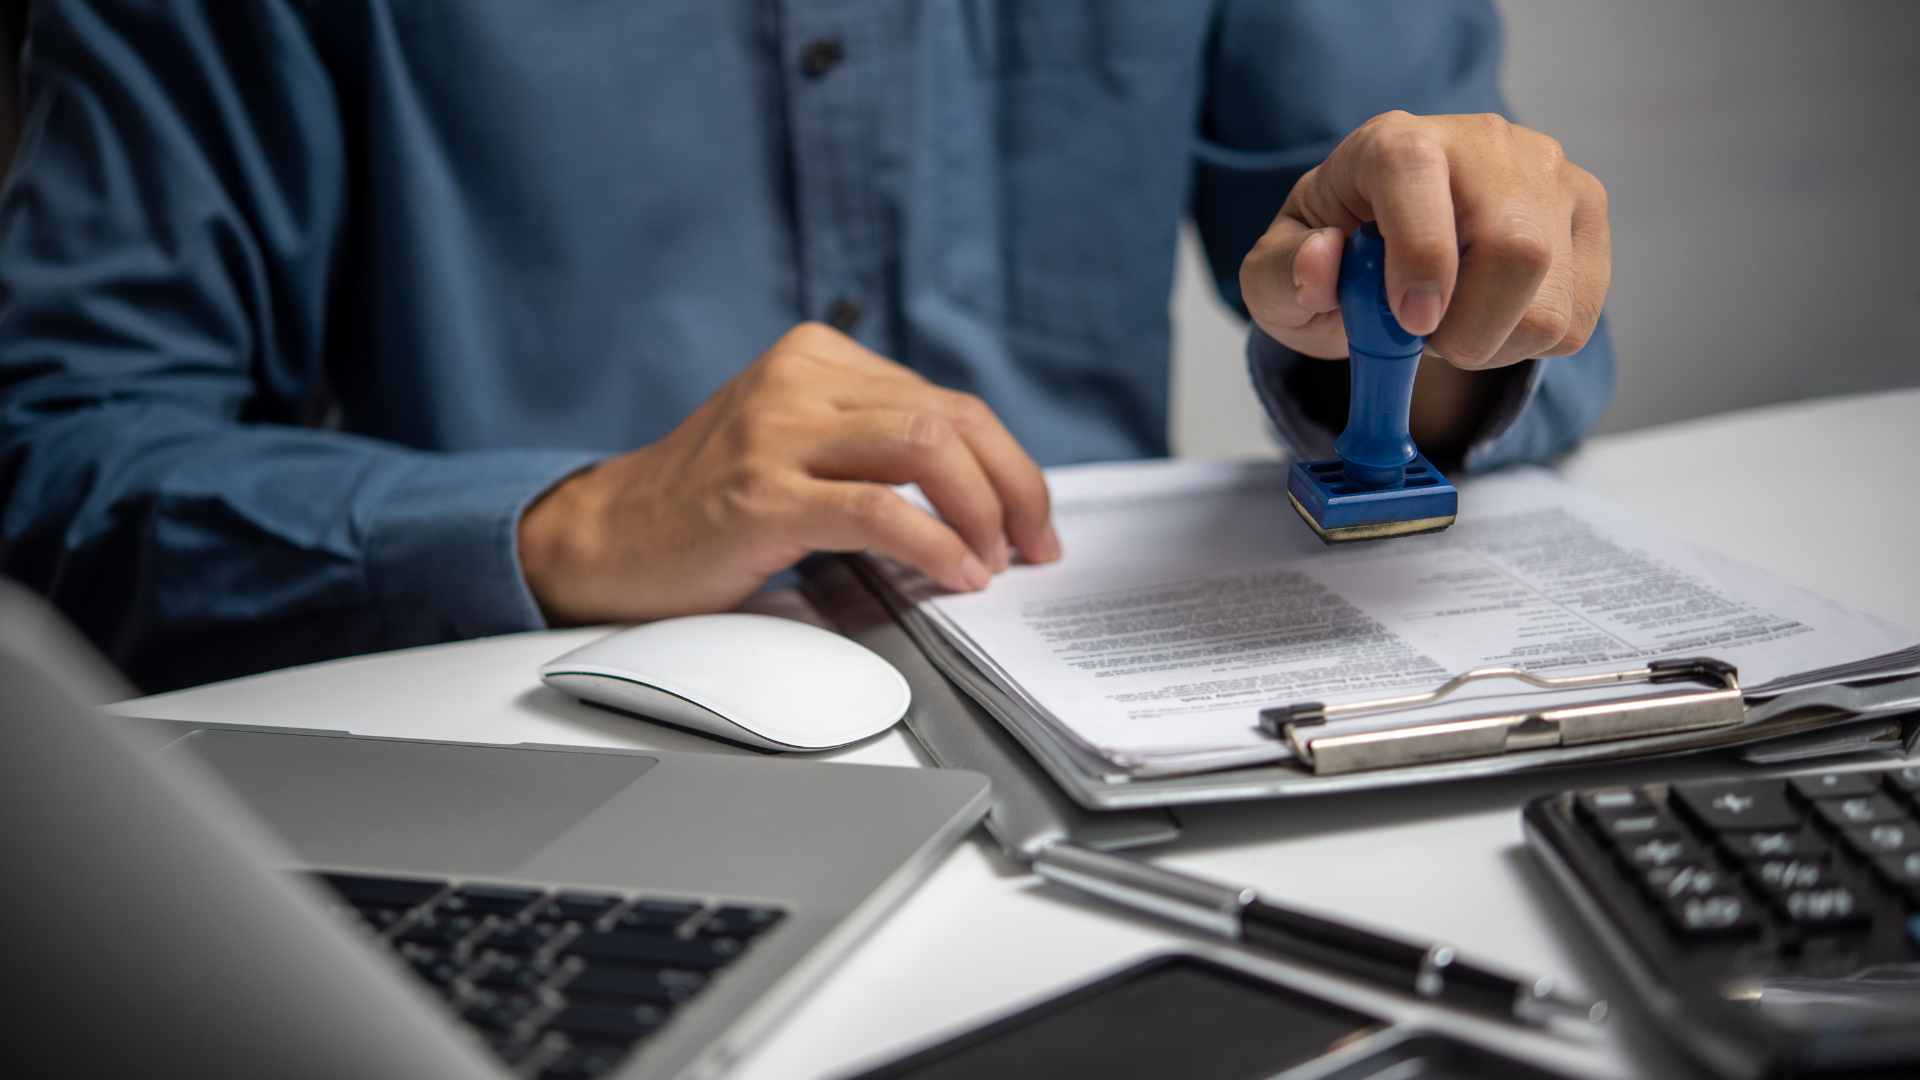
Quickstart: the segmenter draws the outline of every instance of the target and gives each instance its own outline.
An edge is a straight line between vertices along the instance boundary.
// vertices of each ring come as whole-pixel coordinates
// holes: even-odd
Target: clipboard
[[[1714,679],[1699,660],[1680,677],[1656,679],[1653,666],[1605,675],[1610,681],[1646,681],[1657,690],[1628,704],[1559,711],[1577,714],[1512,713],[1433,727],[1469,725],[1472,731],[1401,728],[1401,760],[1378,760],[1363,768],[1315,768],[1314,761],[1356,760],[1365,756],[1313,732],[1310,714],[1275,719],[1278,737],[1301,740],[1307,753],[1291,762],[1145,779],[1120,772],[1061,738],[979,671],[923,615],[904,602],[859,555],[815,556],[801,565],[805,592],[818,610],[847,634],[903,668],[918,703],[961,691],[973,709],[946,709],[909,717],[909,726],[938,763],[945,764],[937,745],[990,718],[1081,811],[1147,810],[1188,804],[1320,795],[1504,775],[1528,770],[1735,748],[1750,762],[1770,764],[1852,752],[1911,753],[1920,743],[1920,676],[1803,689],[1751,703],[1738,690],[1737,677]],[[1419,751],[1449,740],[1477,745],[1477,752],[1433,756]],[[884,626],[872,617],[848,620],[849,610],[877,608],[888,616]],[[1675,693],[1671,682],[1695,684]],[[1676,722],[1673,717],[1692,713],[1692,722]]]

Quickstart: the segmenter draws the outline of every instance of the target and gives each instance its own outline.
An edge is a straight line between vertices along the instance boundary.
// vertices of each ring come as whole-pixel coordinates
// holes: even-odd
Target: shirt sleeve
[[[1498,89],[1501,43],[1500,19],[1489,0],[1227,0],[1221,10],[1209,57],[1208,92],[1196,140],[1192,212],[1221,296],[1245,316],[1238,280],[1239,264],[1278,213],[1293,185],[1366,119],[1397,108],[1420,115],[1509,111]],[[1570,356],[1527,361],[1510,369],[1496,406],[1470,443],[1460,466],[1471,473],[1519,462],[1548,460],[1572,449],[1596,424],[1612,395],[1615,359],[1604,318],[1585,348]],[[1328,363],[1296,354],[1255,327],[1251,328],[1246,352],[1254,386],[1281,440],[1301,459],[1330,458],[1345,412],[1344,389],[1337,403],[1325,400],[1335,379],[1307,378],[1304,366]]]
[[[147,691],[360,652],[540,627],[542,621],[517,565],[518,516],[532,499],[598,456],[576,451],[432,452],[300,425],[323,380],[327,296],[345,204],[344,135],[327,69],[294,13],[278,3],[223,6],[216,17],[192,3],[35,3],[24,70],[26,119],[0,213],[0,569],[44,592]]]

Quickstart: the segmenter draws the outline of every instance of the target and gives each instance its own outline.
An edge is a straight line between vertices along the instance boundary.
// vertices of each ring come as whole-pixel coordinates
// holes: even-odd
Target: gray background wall
[[[1497,0],[1508,24],[1505,88],[1519,121],[1558,137],[1572,160],[1595,173],[1609,188],[1615,252],[1609,312],[1621,364],[1617,397],[1600,430],[1614,431],[1811,396],[1920,385],[1920,2],[1890,0]],[[1189,240],[1173,301],[1176,332],[1173,436],[1176,452],[1206,457],[1273,452],[1242,370],[1240,322],[1214,295]]]

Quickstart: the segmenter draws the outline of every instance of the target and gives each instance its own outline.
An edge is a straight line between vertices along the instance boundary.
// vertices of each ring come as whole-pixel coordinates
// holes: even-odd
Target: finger
[[[1283,210],[1241,266],[1241,292],[1255,321],[1278,340],[1305,354],[1333,358],[1346,355],[1344,332],[1338,317],[1337,285],[1345,233],[1335,227],[1314,228]]]
[[[1004,570],[1011,561],[1000,500],[970,446],[944,417],[932,413],[899,409],[867,409],[842,414],[803,460],[812,475],[826,479],[878,481],[889,484],[917,483],[944,520],[957,531],[991,571]]]
[[[1448,148],[1431,128],[1402,113],[1382,116],[1364,126],[1351,154],[1343,155],[1331,178],[1337,185],[1346,184],[1370,212],[1386,243],[1385,285],[1390,308],[1408,333],[1430,335],[1440,324],[1456,291],[1460,257]]]
[[[921,571],[943,587],[956,591],[975,591],[985,587],[992,577],[984,564],[952,528],[914,507],[884,485],[866,482],[817,480],[806,482],[792,529],[811,549],[825,551],[856,551],[870,549]]]
[[[873,351],[839,330],[819,322],[806,322],[798,325],[781,339],[776,348],[806,356],[822,364],[833,374],[855,377],[857,381],[874,381],[911,385],[925,384],[926,380],[910,369]]]
[[[1525,129],[1492,130],[1493,123],[1506,124],[1495,116],[1480,130],[1466,132],[1460,150],[1474,155],[1478,165],[1462,181],[1456,197],[1461,247],[1459,278],[1453,300],[1439,329],[1430,338],[1429,347],[1458,366],[1474,370],[1523,359],[1529,350],[1551,344],[1563,335],[1568,316],[1566,289],[1542,296],[1542,287],[1560,254],[1571,255],[1568,208],[1561,205],[1556,184],[1542,184],[1539,153],[1525,154],[1515,135]],[[1521,322],[1532,313],[1532,325],[1508,346]]]
[[[1026,563],[1046,563],[1060,558],[1061,546],[1050,519],[1050,500],[1043,472],[989,407],[975,396],[920,383],[913,386],[854,385],[843,388],[834,400],[843,409],[907,410],[931,413],[944,418],[969,448],[999,499],[1005,533]]]
[[[1564,355],[1582,350],[1591,339],[1602,313],[1610,286],[1611,264],[1610,234],[1606,191],[1599,180],[1584,170],[1574,168],[1575,175],[1569,178],[1569,186],[1573,188],[1574,210],[1571,223],[1572,323],[1563,339],[1540,356]]]

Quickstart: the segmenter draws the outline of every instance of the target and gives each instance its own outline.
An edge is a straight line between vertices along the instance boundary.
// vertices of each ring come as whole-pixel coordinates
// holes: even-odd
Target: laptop
[[[693,753],[480,745],[359,737],[338,733],[103,717],[89,706],[127,696],[125,685],[59,616],[23,587],[0,581],[0,938],[9,985],[0,1054],[41,1076],[242,1077],[708,1077],[719,1073],[920,880],[987,810],[988,782],[978,774]]]

